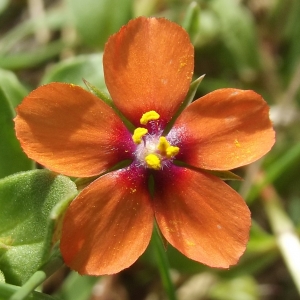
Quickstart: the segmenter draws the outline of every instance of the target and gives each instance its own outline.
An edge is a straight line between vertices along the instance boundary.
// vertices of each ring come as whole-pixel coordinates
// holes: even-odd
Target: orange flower
[[[167,135],[163,137],[163,130],[187,95],[193,72],[193,47],[186,32],[178,25],[165,19],[147,18],[141,17],[131,21],[107,41],[103,59],[106,84],[115,105],[136,128],[132,135],[112,108],[91,93],[71,84],[53,83],[40,87],[27,96],[17,110],[18,114],[15,120],[17,137],[28,156],[51,170],[70,176],[81,177],[101,176],[84,189],[68,208],[64,219],[61,242],[61,251],[67,265],[82,274],[96,275],[116,273],[134,263],[144,251],[149,243],[155,218],[162,233],[168,242],[188,257],[211,267],[227,268],[236,263],[244,251],[247,243],[251,221],[249,210],[240,196],[220,179],[204,170],[229,170],[253,162],[269,151],[274,142],[274,133],[268,114],[268,107],[262,97],[254,92],[234,89],[220,89],[193,102],[180,115]],[[129,158],[132,164],[124,168],[107,172],[112,166]],[[151,175],[154,182],[154,192],[152,197],[148,190],[148,182]],[[184,162],[187,166],[174,165],[174,159]]]

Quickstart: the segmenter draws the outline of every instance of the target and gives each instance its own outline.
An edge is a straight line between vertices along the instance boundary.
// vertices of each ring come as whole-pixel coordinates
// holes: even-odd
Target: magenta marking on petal
[[[127,181],[130,182],[130,185],[134,185],[135,186],[141,184],[146,184],[148,180],[148,174],[147,169],[139,165],[135,162],[132,163],[132,164],[125,168],[119,170],[116,174],[119,176],[126,178]]]
[[[185,170],[184,168],[177,166],[172,163],[170,163],[161,170],[153,173],[155,185],[155,190],[160,190],[164,189],[177,180],[174,180],[177,178],[182,175]]]
[[[118,146],[118,152],[117,154],[119,159],[122,160],[129,159],[133,159],[134,157],[133,153],[135,152],[136,148],[137,145],[133,142],[131,134],[126,128],[121,129],[117,130],[120,131],[115,135],[117,140],[116,143]]]

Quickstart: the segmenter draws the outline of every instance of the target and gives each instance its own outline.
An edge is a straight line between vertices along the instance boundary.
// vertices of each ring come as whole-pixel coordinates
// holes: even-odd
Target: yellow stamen
[[[158,146],[158,150],[162,153],[160,154],[167,156],[167,158],[170,158],[178,154],[180,149],[180,148],[175,146],[171,146],[170,144],[165,137],[160,137]]]
[[[154,120],[158,120],[160,117],[160,115],[156,112],[152,110],[152,111],[147,112],[143,114],[140,120],[140,122],[142,125],[146,125],[149,121]]]
[[[167,148],[171,146],[167,140],[164,136],[163,136],[159,138],[158,150],[163,154],[165,154],[167,149]]]
[[[180,148],[175,146],[171,146],[166,149],[166,154],[168,158],[170,158],[178,154],[180,149]]]
[[[132,138],[134,142],[134,143],[139,144],[141,143],[142,139],[143,136],[148,133],[148,129],[139,127],[135,129]]]
[[[161,168],[161,161],[159,157],[157,155],[153,154],[150,154],[145,157],[145,160],[148,167],[153,169],[156,170],[160,170]]]

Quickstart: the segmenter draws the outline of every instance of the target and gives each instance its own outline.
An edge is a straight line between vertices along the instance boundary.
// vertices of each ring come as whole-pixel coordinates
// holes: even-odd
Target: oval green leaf
[[[83,55],[77,56],[61,62],[52,67],[45,75],[42,80],[40,84],[44,84],[52,82],[63,82],[70,83],[82,86],[84,88],[86,87],[82,79],[86,79],[87,81],[101,89],[106,89],[104,78],[103,68],[102,61],[102,54],[93,54],[91,55]]]
[[[6,70],[0,69],[0,86],[5,94],[7,99],[12,106],[16,107],[28,93],[28,91],[19,81],[17,77],[13,72]]]
[[[6,282],[15,285],[22,285],[49,257],[52,244],[52,237],[55,225],[55,220],[51,217],[53,212],[64,203],[68,203],[76,196],[77,192],[75,184],[67,177],[61,175],[57,175],[47,170],[35,170],[33,171],[23,172],[6,177],[0,181],[0,238],[1,242],[0,249],[0,268],[4,275]]]
[[[29,170],[33,168],[33,162],[26,156],[22,150],[18,141],[15,135],[13,119],[14,115],[14,111],[12,106],[9,102],[3,89],[0,86],[0,135],[1,139],[0,148],[0,178],[10,175],[17,172],[22,171]]]
[[[92,0],[86,0],[83,6],[82,0],[68,0],[67,2],[73,18],[76,27],[84,43],[91,46],[99,46],[103,49],[105,43],[110,35],[119,30],[121,26],[126,24],[132,17],[132,0],[100,0],[96,1]]]

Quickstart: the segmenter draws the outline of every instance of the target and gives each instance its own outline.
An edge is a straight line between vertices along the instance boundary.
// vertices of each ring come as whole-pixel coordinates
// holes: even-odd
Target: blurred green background
[[[105,90],[101,54],[107,38],[131,19],[141,15],[167,18],[180,24],[188,31],[195,48],[195,79],[206,73],[197,93],[197,98],[218,88],[231,87],[254,90],[262,95],[271,107],[270,113],[276,132],[276,144],[270,153],[258,162],[235,171],[245,181],[229,183],[245,198],[252,212],[253,224],[247,250],[238,265],[228,270],[211,269],[187,259],[169,246],[167,251],[172,279],[176,288],[178,299],[183,300],[207,299],[212,300],[292,300],[300,298],[300,245],[299,241],[300,225],[300,21],[300,0],[200,0],[196,1],[180,0],[0,0],[0,177],[35,168],[23,153],[14,135],[13,124],[14,109],[28,92],[42,84],[54,81],[68,82],[84,86],[82,78],[99,88]],[[99,278],[78,275],[65,268],[54,274],[44,285],[43,291],[64,300],[104,300],[131,299],[160,300],[168,297],[161,280],[155,250],[152,243],[147,251],[133,266],[117,275]],[[0,282],[4,280],[0,270]]]

